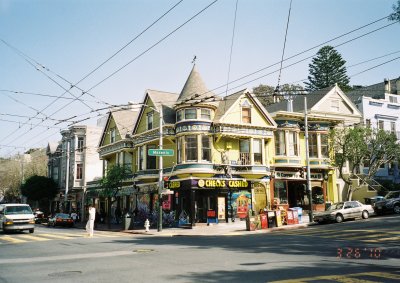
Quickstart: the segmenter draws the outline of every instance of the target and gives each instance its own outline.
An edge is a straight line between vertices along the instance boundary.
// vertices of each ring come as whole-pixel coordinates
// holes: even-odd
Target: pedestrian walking
[[[91,205],[89,205],[88,214],[88,220],[86,226],[86,230],[89,236],[89,237],[93,237],[94,229],[94,224],[96,213],[96,209]]]
[[[71,214],[71,218],[72,218],[74,223],[76,223],[78,215],[74,210]]]

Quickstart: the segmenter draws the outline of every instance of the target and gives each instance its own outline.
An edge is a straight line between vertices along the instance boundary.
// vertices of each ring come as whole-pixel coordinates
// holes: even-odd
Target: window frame
[[[152,111],[150,112],[148,112],[146,116],[147,116],[147,122],[146,120],[147,130],[152,130],[154,127],[154,112]]]
[[[78,180],[82,180],[83,178],[83,163],[77,163],[76,166],[76,174],[75,179]]]
[[[184,138],[184,142],[185,158],[185,162],[197,162],[198,160],[198,138],[197,140],[198,135],[185,135]],[[189,159],[189,155],[191,158],[193,154],[194,159]],[[188,139],[191,139],[191,141],[188,141]]]
[[[185,109],[184,110],[184,119],[187,120],[196,120],[197,118],[197,108],[187,108]],[[186,113],[190,111],[194,111],[194,118],[188,118],[188,115],[190,114]]]
[[[211,137],[207,135],[200,135],[201,149],[201,161],[206,162],[211,162],[212,160],[212,146]],[[206,147],[205,148],[204,143],[206,139],[208,143],[208,147]],[[204,156],[208,154],[209,158],[210,159],[205,159]]]
[[[241,115],[242,123],[247,124],[251,124],[252,120],[251,122],[251,107],[249,106],[242,106],[241,109]],[[245,116],[245,112],[249,113]],[[247,120],[249,121],[246,121]]]

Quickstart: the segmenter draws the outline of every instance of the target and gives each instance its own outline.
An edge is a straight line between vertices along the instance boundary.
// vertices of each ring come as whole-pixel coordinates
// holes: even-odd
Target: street
[[[400,250],[399,239],[400,218],[397,214],[356,221],[348,221],[338,224],[315,225],[307,228],[260,233],[248,232],[242,235],[200,236],[172,236],[142,235],[118,232],[96,231],[94,238],[86,238],[83,230],[79,229],[37,227],[34,234],[24,233],[0,234],[0,282],[197,282],[400,282]]]

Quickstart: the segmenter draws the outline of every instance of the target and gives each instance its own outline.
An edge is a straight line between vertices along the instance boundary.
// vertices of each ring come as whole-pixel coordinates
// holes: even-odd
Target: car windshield
[[[398,192],[392,191],[394,192],[390,192],[385,196],[385,200],[386,199],[398,198],[400,193]]]
[[[338,210],[343,208],[343,203],[334,203],[336,204],[332,204],[328,209],[328,211]]]
[[[67,219],[71,217],[67,214],[56,214],[55,218],[56,216],[56,218],[60,218]]]
[[[30,207],[28,206],[7,206],[5,210],[5,215],[23,214],[32,214],[32,211]]]

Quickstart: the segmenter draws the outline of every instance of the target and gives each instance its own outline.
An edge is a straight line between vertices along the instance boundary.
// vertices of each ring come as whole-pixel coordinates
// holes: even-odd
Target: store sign
[[[168,182],[168,189],[176,189],[180,188],[180,184],[181,185],[179,181],[172,181]]]
[[[300,177],[300,173],[298,172],[276,172],[276,178],[293,179],[301,179]]]
[[[226,188],[224,187],[233,188],[248,188],[249,184],[250,183],[245,180],[225,180],[211,179],[203,180],[205,179],[202,179],[198,180],[198,187],[203,188]]]

